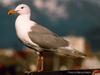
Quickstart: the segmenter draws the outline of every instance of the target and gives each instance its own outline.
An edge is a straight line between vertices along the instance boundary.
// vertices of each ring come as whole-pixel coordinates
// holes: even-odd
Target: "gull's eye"
[[[21,7],[22,10],[24,7]]]

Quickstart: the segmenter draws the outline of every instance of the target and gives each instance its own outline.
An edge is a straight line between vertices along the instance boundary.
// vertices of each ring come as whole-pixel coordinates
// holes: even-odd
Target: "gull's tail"
[[[71,47],[62,47],[60,48],[59,48],[56,50],[57,54],[61,55],[70,56],[82,58],[85,58],[86,56],[84,53],[80,52],[77,50]]]

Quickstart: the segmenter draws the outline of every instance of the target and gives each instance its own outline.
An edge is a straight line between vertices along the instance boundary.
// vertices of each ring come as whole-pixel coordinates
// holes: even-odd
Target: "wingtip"
[[[73,52],[76,54],[74,55],[81,57],[79,58],[84,58],[84,59],[88,56],[84,53],[80,52],[79,51],[75,49]]]

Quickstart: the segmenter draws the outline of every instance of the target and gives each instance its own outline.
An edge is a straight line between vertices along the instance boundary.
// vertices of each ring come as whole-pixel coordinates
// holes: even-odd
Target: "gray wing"
[[[54,33],[46,28],[39,25],[35,25],[37,26],[33,26],[31,29],[32,31],[28,33],[29,36],[32,41],[37,44],[41,47],[47,49],[52,49],[62,47],[68,46],[68,41],[65,40],[58,36]]]

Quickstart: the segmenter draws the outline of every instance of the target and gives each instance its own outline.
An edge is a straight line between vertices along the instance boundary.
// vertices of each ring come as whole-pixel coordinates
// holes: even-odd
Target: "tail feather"
[[[61,55],[70,56],[76,57],[85,58],[86,56],[84,53],[80,52],[77,50],[71,47],[61,47],[57,49],[57,54]]]

